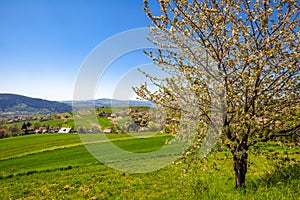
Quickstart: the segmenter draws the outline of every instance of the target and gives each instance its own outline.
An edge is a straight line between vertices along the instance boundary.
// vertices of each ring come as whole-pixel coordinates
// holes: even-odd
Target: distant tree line
[[[4,138],[8,137],[21,135],[23,134],[21,129],[19,128],[15,125],[9,126],[10,127],[5,126],[1,125],[3,126],[0,126],[0,138]]]

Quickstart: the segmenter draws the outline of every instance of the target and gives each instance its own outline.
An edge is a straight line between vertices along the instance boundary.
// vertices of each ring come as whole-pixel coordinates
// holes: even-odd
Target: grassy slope
[[[171,165],[156,172],[141,174],[130,174],[116,171],[101,164],[93,157],[87,151],[80,143],[78,135],[57,135],[35,135],[10,138],[0,140],[0,191],[0,199],[16,199],[20,198],[33,199],[147,199],[272,199],[297,199],[300,194],[299,166],[285,166],[275,169],[273,160],[267,160],[261,156],[251,156],[250,161],[254,163],[249,168],[247,181],[248,189],[246,193],[234,190],[234,183],[230,153],[222,152],[210,157],[202,163],[198,162],[192,165],[188,174],[182,177],[184,165]],[[132,152],[147,151],[152,151],[161,147],[166,137],[162,136],[146,139],[134,139],[127,135],[109,135],[110,139],[114,141],[116,145]],[[293,156],[297,157],[298,148]],[[277,151],[282,151],[278,146]],[[270,149],[274,151],[274,146]]]
[[[49,169],[55,169],[68,166],[75,166],[84,165],[97,162],[97,161],[85,148],[82,144],[78,135],[68,134],[49,134],[45,135],[33,135],[10,138],[0,140],[0,174],[2,177],[6,177],[18,174],[23,174],[32,171],[39,171]],[[139,139],[128,135],[123,134],[121,135],[108,135],[109,139],[115,143],[119,147],[132,152],[148,152],[156,150],[163,146],[165,138],[171,138],[168,136],[163,136],[146,139]]]
[[[49,148],[53,148],[61,146],[66,146],[70,144],[80,144],[80,138],[76,135],[62,135],[47,134],[43,135],[30,135],[19,137],[15,137],[7,138],[0,140],[0,160],[7,159],[12,157],[21,156],[28,153],[32,152],[36,152],[44,150],[46,150]]]

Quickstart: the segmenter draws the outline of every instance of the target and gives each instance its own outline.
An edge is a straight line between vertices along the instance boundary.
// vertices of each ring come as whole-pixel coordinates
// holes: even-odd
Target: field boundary
[[[26,152],[16,155],[5,157],[0,158],[0,161],[4,161],[22,157],[30,155],[38,154],[40,153],[52,151],[61,149],[74,147],[81,146],[89,144],[104,143],[109,141],[106,140],[102,140],[100,141],[85,142],[83,143],[81,142],[77,143],[64,145],[54,146],[37,150],[34,150]],[[151,138],[149,137],[135,137],[130,136],[126,137],[116,138],[111,139],[107,138],[110,142],[128,140],[138,139],[147,138]],[[158,136],[154,136],[154,138],[163,137],[167,136],[165,135],[156,135]]]

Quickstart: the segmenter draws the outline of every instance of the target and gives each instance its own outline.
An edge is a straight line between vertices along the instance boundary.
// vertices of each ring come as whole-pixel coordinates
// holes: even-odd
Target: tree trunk
[[[245,152],[241,154],[243,155],[233,155],[234,163],[235,178],[236,182],[236,188],[245,188],[245,181],[247,170],[247,163],[248,153]]]

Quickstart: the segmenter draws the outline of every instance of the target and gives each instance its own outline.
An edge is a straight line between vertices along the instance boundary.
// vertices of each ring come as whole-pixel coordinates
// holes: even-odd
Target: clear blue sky
[[[12,93],[52,100],[72,100],[74,83],[81,64],[93,48],[106,39],[115,34],[133,28],[146,27],[150,22],[146,15],[142,9],[143,4],[143,0],[0,0],[0,7],[0,93]],[[134,57],[129,55],[129,59],[123,59],[115,64],[127,66],[142,64],[149,61],[144,55]],[[108,92],[98,92],[96,98],[110,97]],[[109,74],[117,73],[117,68],[115,65],[116,70]]]

